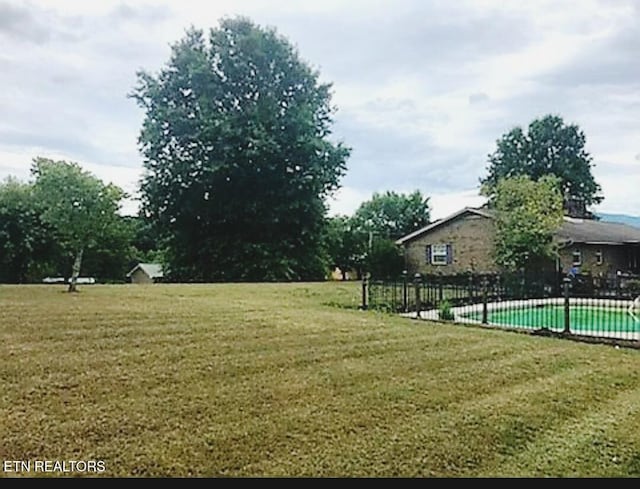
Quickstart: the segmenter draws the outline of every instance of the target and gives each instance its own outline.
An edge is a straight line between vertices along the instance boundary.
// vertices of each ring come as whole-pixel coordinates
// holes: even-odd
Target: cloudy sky
[[[182,37],[187,27],[214,28],[222,16],[242,15],[277,30],[296,45],[302,58],[320,71],[323,80],[333,82],[333,101],[337,107],[333,136],[353,148],[342,188],[330,204],[332,213],[350,213],[376,191],[408,192],[417,189],[431,197],[432,217],[441,217],[465,205],[479,205],[478,180],[485,174],[487,157],[502,133],[550,113],[562,116],[567,123],[577,124],[587,135],[587,149],[594,158],[594,175],[603,188],[605,200],[596,211],[640,215],[640,1],[604,0],[506,2],[499,0],[440,1],[436,0],[268,0],[91,1],[0,1],[0,180],[10,174],[27,180],[32,157],[41,156],[76,161],[105,181],[112,181],[134,195],[143,165],[136,145],[143,113],[127,95],[136,84],[136,70],[158,71],[168,59],[171,44]],[[124,210],[130,213],[137,208],[132,200]]]

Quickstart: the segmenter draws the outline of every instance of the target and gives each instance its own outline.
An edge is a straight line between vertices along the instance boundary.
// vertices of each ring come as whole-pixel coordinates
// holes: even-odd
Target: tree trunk
[[[80,271],[84,249],[82,247],[77,253],[73,265],[72,270],[72,274],[69,285],[68,292],[77,292],[76,283],[77,285],[77,279],[80,273]]]

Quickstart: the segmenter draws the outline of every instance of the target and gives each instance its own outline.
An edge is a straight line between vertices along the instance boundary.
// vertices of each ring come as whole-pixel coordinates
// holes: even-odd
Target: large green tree
[[[481,181],[485,193],[490,195],[494,193],[500,179],[523,175],[535,181],[546,175],[555,175],[559,180],[565,207],[576,201],[581,202],[586,206],[599,203],[603,200],[600,187],[595,180],[592,171],[592,158],[585,148],[586,138],[584,132],[576,125],[566,125],[561,117],[551,114],[531,122],[526,132],[520,127],[516,127],[498,139],[496,151],[488,156],[488,175]]]
[[[63,250],[73,258],[69,288],[70,292],[76,291],[76,283],[81,270],[84,253],[88,249],[94,249],[110,235],[119,222],[118,209],[124,194],[122,190],[111,184],[106,185],[99,179],[83,169],[76,163],[57,161],[45,158],[35,158],[32,168],[32,173],[35,178],[34,187],[34,197],[42,206],[41,219],[54,230],[56,239]]]
[[[42,205],[34,198],[33,185],[21,182],[13,178],[9,178],[0,183],[0,282],[9,283],[19,283],[30,282],[37,278],[40,272],[45,272],[48,264],[52,257],[55,247],[51,235],[51,230],[41,219]]]
[[[327,265],[321,260],[326,196],[338,187],[349,149],[329,140],[334,109],[330,102],[330,85],[319,82],[319,74],[305,63],[291,44],[272,29],[264,29],[243,18],[224,19],[206,38],[202,31],[192,29],[174,46],[168,63],[156,76],[142,71],[133,96],[146,113],[139,142],[144,158],[145,173],[141,185],[144,212],[164,234],[168,247],[169,273],[174,280],[212,281],[219,280],[288,280],[322,278]]]
[[[356,226],[365,231],[372,234],[372,237],[385,238],[394,240],[428,225],[430,218],[429,198],[424,196],[418,189],[411,193],[406,194],[389,191],[382,193],[374,193],[371,199],[362,203],[355,212],[353,217]]]
[[[497,263],[509,270],[522,270],[540,264],[541,260],[555,257],[556,251],[553,240],[553,234],[562,223],[562,198],[557,177],[546,175],[535,181],[526,176],[518,176],[499,180],[489,203],[496,214],[495,256]]]

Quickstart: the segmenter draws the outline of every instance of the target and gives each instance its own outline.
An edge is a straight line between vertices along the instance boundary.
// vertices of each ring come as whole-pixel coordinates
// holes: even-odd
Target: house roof
[[[400,245],[419,237],[442,225],[447,223],[465,214],[470,213],[484,217],[493,218],[493,215],[484,208],[466,207],[444,218],[435,221],[422,228],[415,231],[397,240],[396,243]]]
[[[151,278],[163,278],[162,264],[150,263],[140,263],[134,267],[131,271],[127,273],[127,277],[129,277],[139,269],[143,271],[147,275]]]
[[[608,222],[589,219],[578,219],[565,216],[561,227],[555,234],[557,240],[564,244],[574,243],[619,245],[624,244],[640,244],[640,229],[625,224]],[[420,229],[397,240],[396,244],[402,245],[462,216],[469,213],[493,219],[495,214],[485,208],[466,207],[442,219],[435,221]]]
[[[636,228],[625,224],[608,222],[588,219],[576,219],[565,216],[562,226],[555,234],[559,241],[590,244],[612,244],[616,245],[627,244],[640,244],[640,228]]]

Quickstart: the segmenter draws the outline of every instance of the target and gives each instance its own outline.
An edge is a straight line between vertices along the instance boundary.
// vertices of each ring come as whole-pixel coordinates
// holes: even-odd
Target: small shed
[[[130,279],[131,283],[145,284],[150,283],[154,283],[162,280],[163,274],[162,265],[154,263],[140,263],[127,273],[127,277]]]

